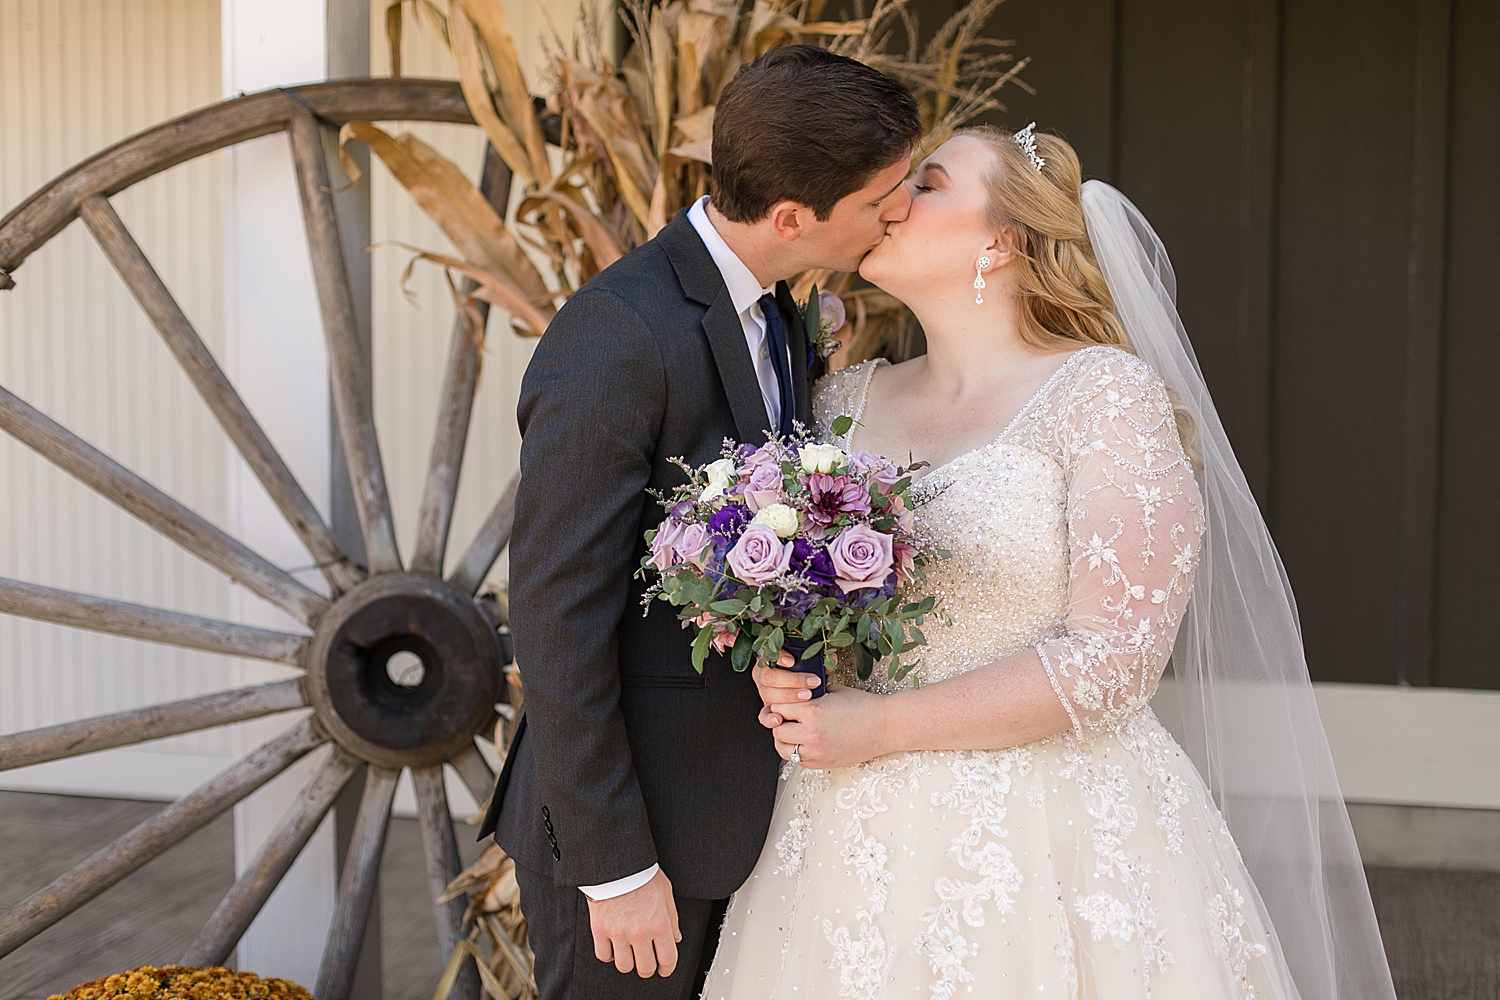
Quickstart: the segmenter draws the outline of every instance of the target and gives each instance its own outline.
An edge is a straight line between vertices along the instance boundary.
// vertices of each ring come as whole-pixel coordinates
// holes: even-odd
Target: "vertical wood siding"
[[[16,271],[16,289],[0,294],[0,382],[218,524],[227,521],[226,443],[218,427],[83,226],[75,222]],[[219,98],[219,3],[212,0],[0,0],[0,213],[8,210],[62,170],[129,134]],[[229,584],[219,573],[160,537],[5,435],[0,435],[0,575],[219,617],[229,610]],[[225,687],[232,681],[229,660],[0,616],[0,732],[8,732]],[[114,204],[212,350],[221,348],[221,165],[214,155],[176,168],[115,197]],[[216,732],[170,741],[134,754],[141,793],[173,794],[173,786],[218,769],[231,750],[227,732]],[[8,774],[7,778],[106,792],[109,780],[97,760]]]
[[[1500,560],[1496,459],[1500,456],[1500,327],[1492,292],[1500,278],[1500,202],[1494,182],[1500,109],[1500,4],[1484,0],[1007,0],[987,30],[1035,58],[1025,75],[1038,93],[1007,92],[1003,125],[1037,124],[1066,136],[1080,152],[1085,174],[1114,182],[1149,216],[1174,257],[1181,311],[1234,445],[1273,530],[1297,597],[1314,680],[1500,689],[1500,590],[1493,568]],[[913,6],[930,32],[959,5],[959,0],[921,0]]]

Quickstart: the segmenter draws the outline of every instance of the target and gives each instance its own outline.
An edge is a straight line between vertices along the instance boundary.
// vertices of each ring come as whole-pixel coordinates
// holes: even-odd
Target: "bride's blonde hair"
[[[1019,335],[1030,346],[1052,350],[1100,344],[1135,352],[1114,310],[1112,297],[1089,240],[1082,203],[1082,175],[1077,154],[1066,140],[1043,132],[1034,133],[1036,152],[1046,163],[1039,171],[1011,133],[990,125],[965,127],[954,134],[975,138],[993,149],[996,159],[984,178],[988,191],[987,222],[996,233],[1006,234],[1016,257],[1014,291]],[[1198,465],[1196,426],[1190,414],[1169,388],[1182,445],[1194,464]]]
[[[1014,290],[1020,336],[1031,346],[1053,350],[1074,345],[1107,344],[1131,350],[1128,338],[1114,312],[1112,298],[1089,241],[1081,200],[1081,168],[1076,153],[1064,139],[1045,133],[1035,133],[1036,151],[1046,162],[1039,172],[1008,131],[980,124],[956,132],[979,140],[991,148],[996,158],[985,179],[988,190],[987,223],[998,233],[1007,234],[1016,257]]]

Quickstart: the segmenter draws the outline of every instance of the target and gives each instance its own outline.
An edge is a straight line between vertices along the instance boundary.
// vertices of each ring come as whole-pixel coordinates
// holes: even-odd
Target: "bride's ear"
[[[993,239],[991,243],[982,250],[981,256],[988,259],[989,265],[978,268],[983,273],[989,273],[1005,266],[1013,261],[1015,254],[1009,233],[1003,233]]]

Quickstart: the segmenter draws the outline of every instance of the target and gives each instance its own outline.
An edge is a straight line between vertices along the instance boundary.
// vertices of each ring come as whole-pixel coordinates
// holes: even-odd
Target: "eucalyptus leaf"
[[[835,436],[841,437],[847,434],[853,426],[853,418],[847,415],[840,415],[833,420],[831,424],[831,430]]]
[[[737,615],[745,611],[748,608],[746,602],[736,599],[730,599],[713,602],[709,605],[710,609],[721,614],[732,615]]]
[[[855,662],[857,676],[861,681],[868,680],[873,671],[874,657],[867,645],[861,642],[856,644],[852,649]]]
[[[825,647],[822,641],[811,643],[799,659],[805,660],[810,659],[819,653]]]
[[[893,647],[899,647],[903,642],[905,637],[903,629],[900,623],[893,619],[887,619],[884,624],[885,633]]]
[[[736,672],[744,672],[750,665],[753,654],[753,641],[748,632],[741,630],[731,650],[731,665]]]
[[[696,671],[701,674],[712,639],[712,628],[703,626],[699,631],[692,644],[692,663]]]

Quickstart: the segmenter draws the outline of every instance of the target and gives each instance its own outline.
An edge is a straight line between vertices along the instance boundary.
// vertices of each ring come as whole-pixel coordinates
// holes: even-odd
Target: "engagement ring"
[[[800,744],[795,744],[790,757],[790,761],[795,764],[801,764]]]

